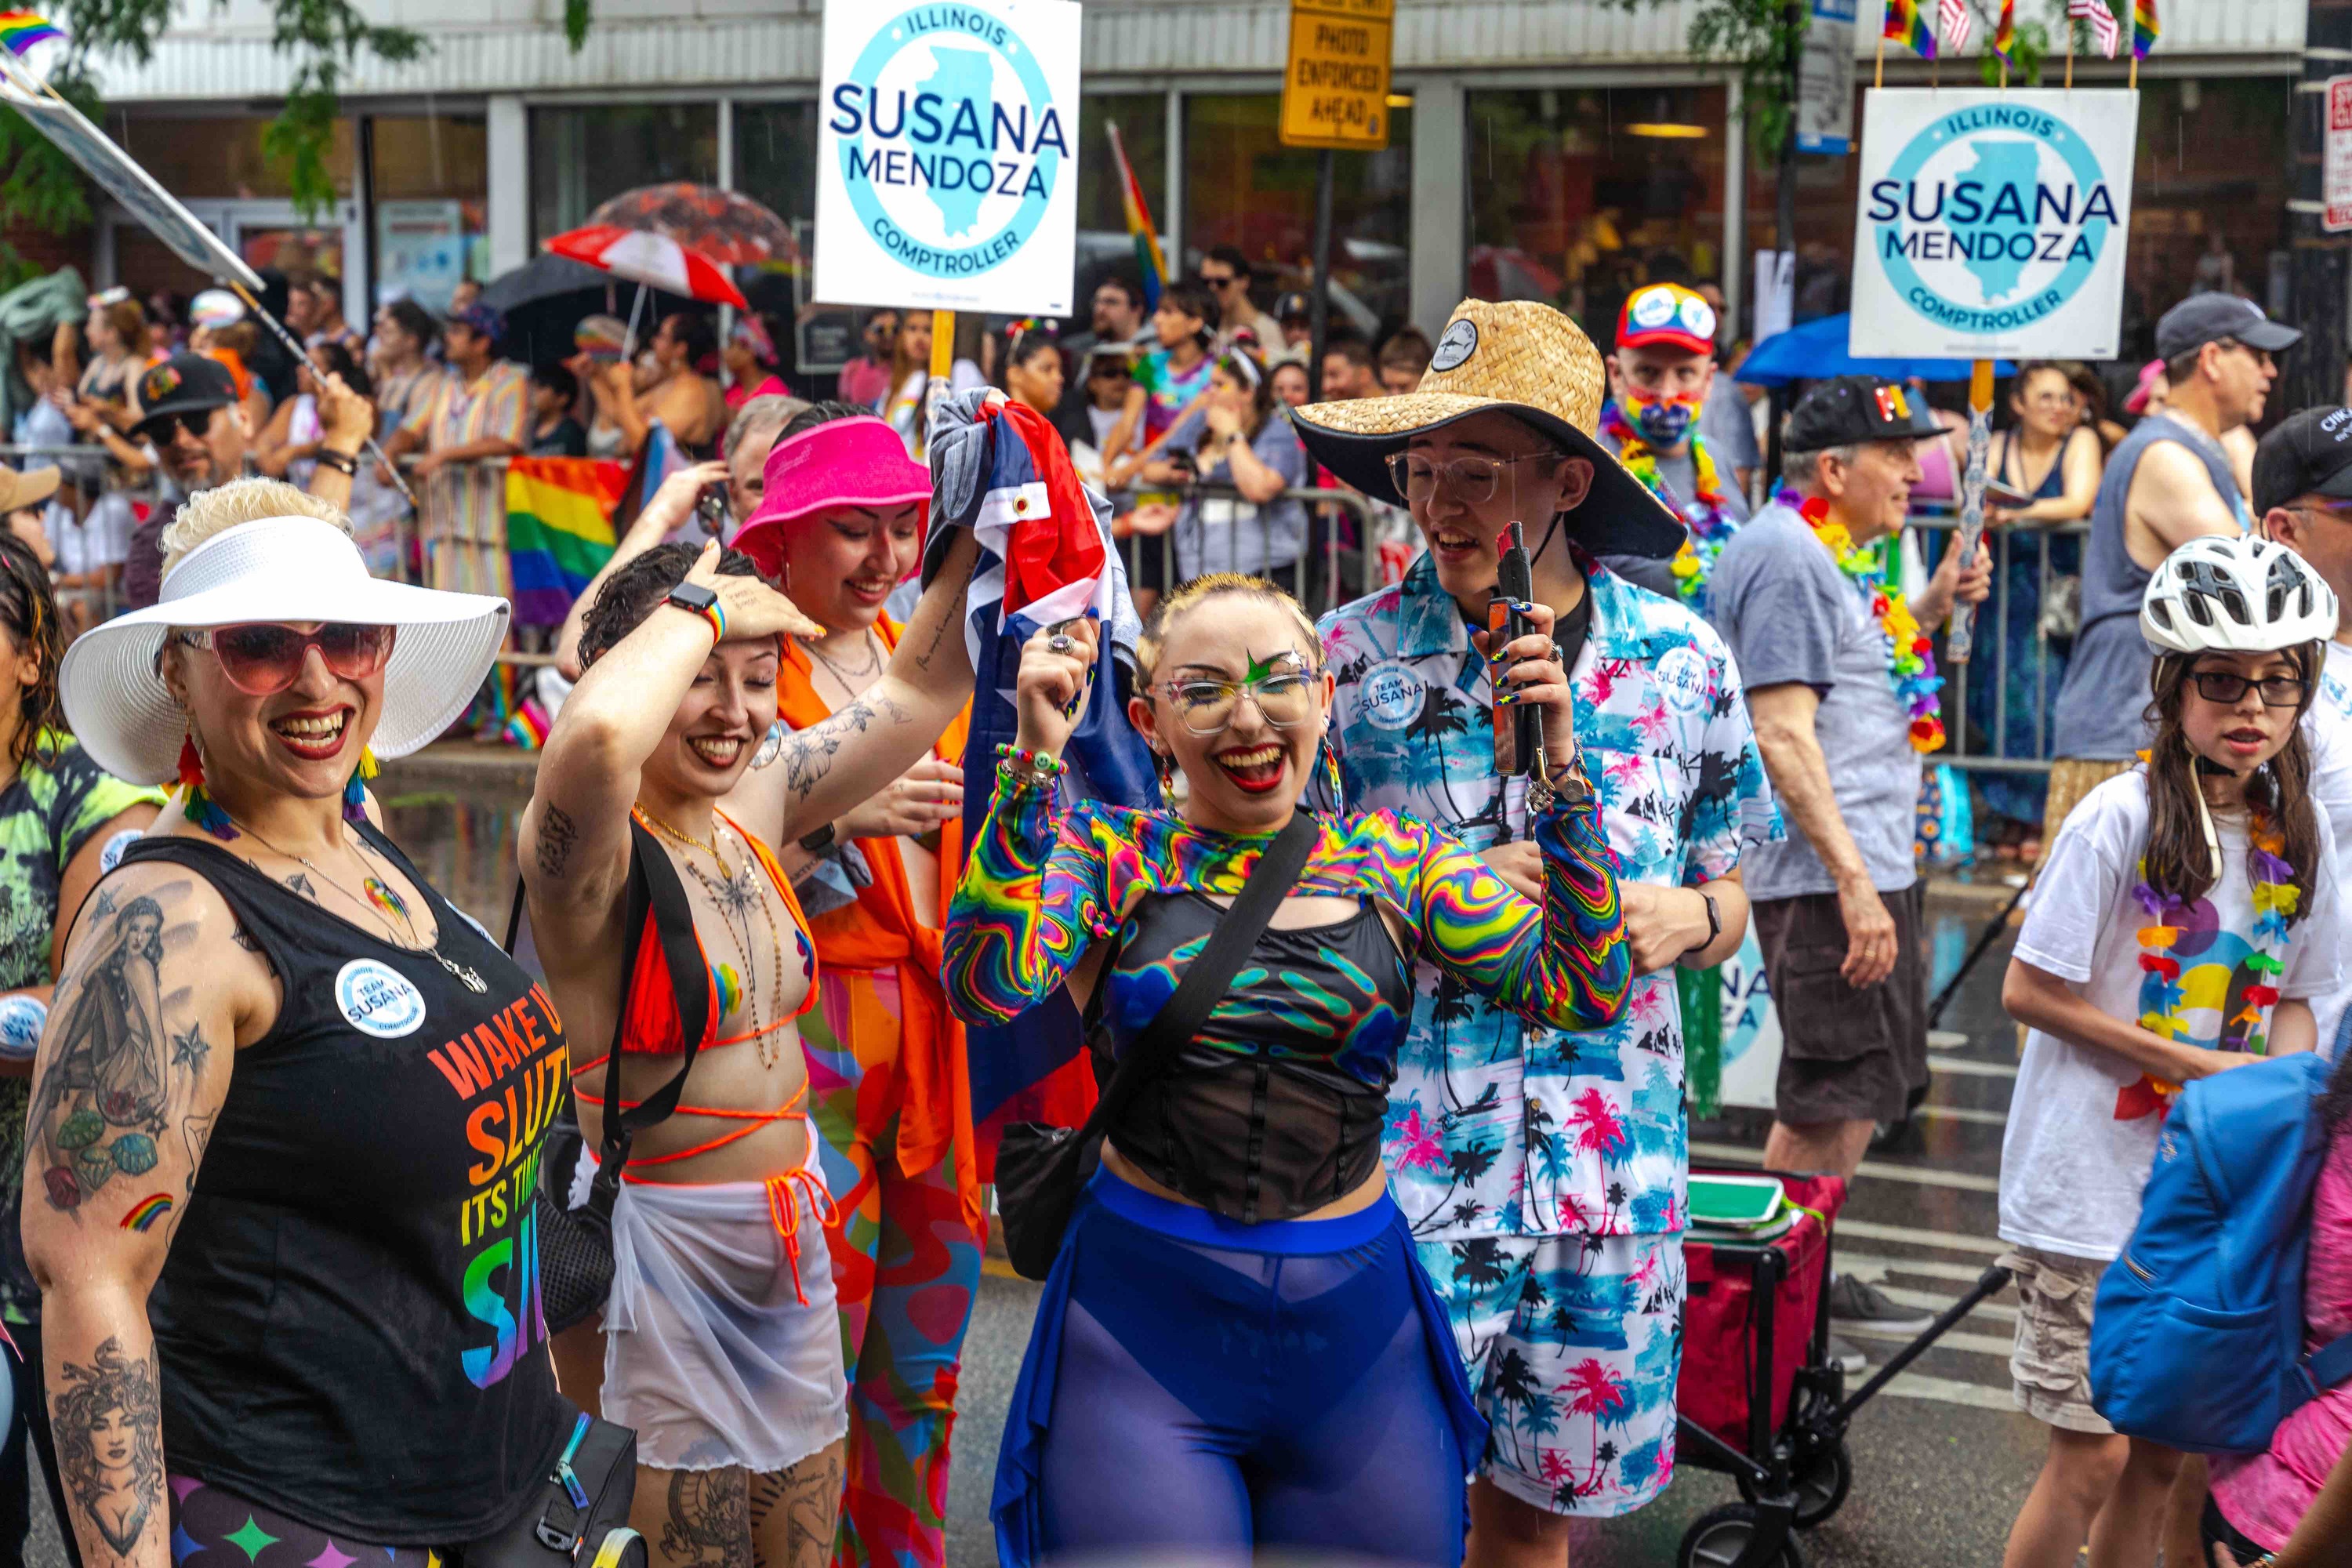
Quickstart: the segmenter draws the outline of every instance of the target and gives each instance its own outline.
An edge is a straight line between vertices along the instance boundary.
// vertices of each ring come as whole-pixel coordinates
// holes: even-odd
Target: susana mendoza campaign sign
[[[926,307],[1016,314],[1068,315],[1075,267],[1081,6],[1071,0],[952,0],[908,5],[902,0],[827,0],[824,11],[814,296],[825,303]]]
[[[1865,96],[1849,348],[1857,356],[1958,358],[2035,357],[2113,358],[2118,350],[2138,96],[2129,90],[1994,90],[1874,89]]]

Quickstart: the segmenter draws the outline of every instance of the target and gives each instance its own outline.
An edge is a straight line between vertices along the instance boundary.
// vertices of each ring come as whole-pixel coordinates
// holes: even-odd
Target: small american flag
[[[2104,57],[2111,59],[2115,57],[2120,38],[2120,26],[2106,0],[2069,0],[2067,12],[2068,19],[2086,21],[2091,28],[2094,41]]]
[[[1965,50],[1971,35],[1973,21],[1968,0],[1938,0],[1938,22],[1947,53],[1958,54]]]

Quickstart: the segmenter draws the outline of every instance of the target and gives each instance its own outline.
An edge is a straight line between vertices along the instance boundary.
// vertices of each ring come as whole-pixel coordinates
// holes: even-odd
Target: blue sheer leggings
[[[1165,1550],[1242,1561],[1255,1548],[1296,1547],[1323,1554],[1455,1567],[1464,1546],[1465,1475],[1482,1438],[1450,1340],[1435,1331],[1434,1307],[1402,1222],[1389,1201],[1345,1219],[1242,1226],[1144,1194],[1105,1174],[1074,1229],[1066,1308],[1058,1327],[1058,1359],[1035,1464],[1037,1544],[1045,1561]]]

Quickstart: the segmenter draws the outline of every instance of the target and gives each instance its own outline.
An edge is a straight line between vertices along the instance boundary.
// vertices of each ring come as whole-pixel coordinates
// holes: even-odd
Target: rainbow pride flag
[[[2015,37],[2014,7],[2016,0],[2002,0],[1998,21],[1991,41],[1992,49],[2006,67],[2015,68],[2011,53]]]
[[[1921,58],[1933,60],[1937,54],[1937,39],[1916,0],[1886,0],[1882,37],[1907,47]]]
[[[2133,15],[2133,56],[2135,59],[2146,59],[2161,32],[2156,7],[2156,0],[2135,0]]]
[[[10,10],[0,13],[0,45],[20,58],[39,43],[66,37],[65,32],[45,18],[30,11]]]
[[[1134,246],[1144,293],[1146,312],[1155,309],[1168,273],[1165,258],[1149,208],[1125,149],[1117,123],[1107,121],[1107,129],[1120,181],[1126,222]]]
[[[506,493],[508,540],[513,584],[514,624],[550,626],[561,625],[572,605],[611,556],[617,542],[610,519],[626,484],[628,470],[617,462],[586,458],[517,457],[509,461]]]

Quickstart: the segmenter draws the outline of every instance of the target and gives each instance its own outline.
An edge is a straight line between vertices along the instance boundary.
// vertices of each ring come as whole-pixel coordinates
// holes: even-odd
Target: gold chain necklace
[[[391,924],[392,918],[398,918],[409,939],[404,950],[429,957],[477,994],[486,994],[488,985],[477,970],[451,959],[440,951],[439,938],[446,932],[438,931],[434,943],[425,943],[418,933],[404,898],[385,879],[374,874],[362,859],[364,897],[355,893],[310,858],[284,849],[249,826],[239,823],[237,827],[275,853],[305,868],[329,883],[355,906],[370,909],[383,924],[388,936],[395,936]],[[358,841],[362,849],[373,852],[363,838]]]
[[[847,684],[853,679],[871,679],[880,673],[883,664],[880,649],[872,644],[873,635],[869,627],[861,640],[861,646],[866,647],[873,656],[869,666],[863,670],[848,671],[812,642],[804,642],[801,645],[829,669],[846,690],[856,690]]]
[[[743,965],[743,978],[748,982],[754,973],[753,950],[749,908],[756,903],[771,938],[774,985],[768,998],[759,998],[754,988],[741,999],[763,1067],[774,1068],[782,1049],[773,1038],[775,1019],[762,1020],[761,1001],[769,1007],[780,1006],[784,986],[784,973],[780,934],[767,893],[753,875],[758,856],[746,844],[744,865],[731,871],[718,847],[721,834],[730,829],[722,817],[715,824],[712,841],[707,844],[682,832],[641,805],[635,811],[651,826],[667,837],[709,855],[721,873],[716,881],[690,859],[680,862],[709,895]],[[733,971],[721,964],[718,971],[721,1016],[732,1005]]]

